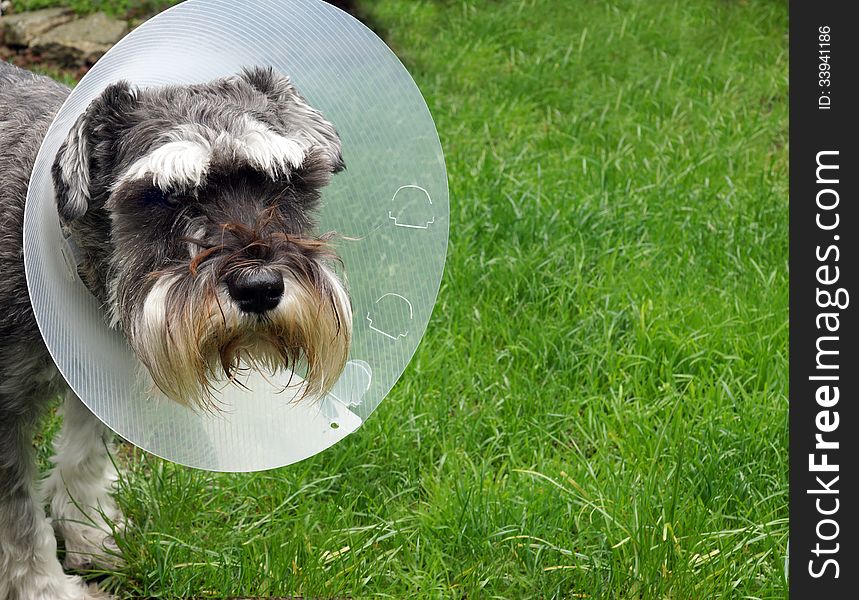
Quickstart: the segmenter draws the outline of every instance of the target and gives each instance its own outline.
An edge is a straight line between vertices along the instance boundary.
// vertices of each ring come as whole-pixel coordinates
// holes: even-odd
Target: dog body
[[[324,237],[313,234],[321,189],[343,165],[336,129],[300,96],[288,79],[268,69],[256,69],[206,84],[137,90],[122,82],[109,86],[79,117],[54,161],[53,174],[60,221],[80,250],[79,276],[103,307],[107,321],[124,333],[156,392],[195,409],[211,408],[214,388],[252,368],[273,372],[303,367],[301,395],[318,397],[331,387],[344,366],[351,338],[351,308],[346,290],[333,270],[336,256]],[[0,600],[79,600],[104,596],[64,573],[56,557],[56,540],[42,509],[44,499],[50,503],[55,531],[65,542],[67,568],[89,564],[114,565],[120,560],[111,533],[124,519],[108,493],[116,475],[109,454],[110,433],[67,388],[45,349],[30,305],[23,265],[22,230],[27,186],[40,143],[69,90],[55,82],[0,62],[0,379]],[[34,484],[33,434],[49,400],[64,393],[63,425],[55,444],[54,466],[40,490]]]

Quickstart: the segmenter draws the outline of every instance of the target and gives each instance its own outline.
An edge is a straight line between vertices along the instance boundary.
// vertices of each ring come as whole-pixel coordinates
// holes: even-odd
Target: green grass
[[[53,7],[68,7],[81,14],[85,14],[100,11],[115,17],[125,17],[129,15],[135,15],[152,14],[170,6],[177,4],[182,0],[13,0],[13,7],[17,12],[21,12]]]
[[[413,73],[436,119],[448,162],[452,202],[450,254],[440,296],[426,338],[399,385],[360,431],[325,453],[291,467],[255,475],[218,475],[181,468],[132,451],[119,499],[135,525],[120,542],[129,565],[105,581],[122,595],[161,598],[292,594],[324,598],[587,598],[626,599],[785,598],[783,563],[787,537],[788,194],[787,179],[787,3],[706,0],[451,2],[382,0],[365,4],[367,12]]]

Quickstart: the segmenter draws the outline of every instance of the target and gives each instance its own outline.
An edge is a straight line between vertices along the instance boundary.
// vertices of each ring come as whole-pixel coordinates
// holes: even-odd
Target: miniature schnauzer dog
[[[269,372],[301,369],[305,395],[319,395],[330,389],[345,365],[351,339],[351,305],[345,286],[334,270],[338,260],[327,235],[314,234],[321,189],[343,166],[340,140],[334,127],[299,94],[289,79],[266,68],[254,68],[207,84],[136,89],[123,82],[111,85],[80,115],[54,160],[53,177],[60,221],[80,250],[80,278],[102,305],[108,322],[123,332],[156,390],[194,410],[211,408],[214,387],[249,367]],[[121,561],[111,534],[124,518],[109,493],[117,475],[109,455],[111,434],[66,387],[43,344],[29,300],[22,255],[22,226],[27,185],[42,138],[69,90],[57,83],[0,61],[0,370],[0,600],[82,600],[106,596],[61,569],[54,533],[65,541],[65,566],[114,565]],[[56,439],[52,470],[41,486],[35,486],[33,438],[41,413],[57,394],[64,394],[62,429]],[[42,503],[50,505],[52,523],[46,518]]]

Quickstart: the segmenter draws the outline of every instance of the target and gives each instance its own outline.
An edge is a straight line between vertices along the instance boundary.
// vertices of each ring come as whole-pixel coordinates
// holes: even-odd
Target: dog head
[[[351,306],[345,287],[333,270],[337,259],[327,236],[314,234],[321,189],[343,166],[339,138],[333,126],[301,96],[288,79],[268,69],[254,69],[206,84],[133,90],[126,82],[108,87],[78,119],[54,161],[53,176],[60,217],[82,251],[80,273],[88,288],[102,301],[114,326],[120,326],[157,387],[174,401],[207,407],[215,387],[226,381],[240,381],[241,371],[250,368],[272,373],[300,368],[305,384],[303,395],[320,395],[330,389],[344,367],[351,338]]]

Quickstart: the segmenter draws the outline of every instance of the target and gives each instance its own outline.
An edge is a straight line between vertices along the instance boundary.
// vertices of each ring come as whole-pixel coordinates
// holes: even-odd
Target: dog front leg
[[[53,531],[45,516],[40,499],[35,492],[32,439],[35,417],[31,415],[0,411],[0,597],[4,600],[91,600],[108,597],[84,586],[81,578],[65,575],[56,555],[57,546]]]
[[[53,468],[44,483],[44,490],[49,501],[54,527],[65,543],[66,554],[64,566],[77,569],[91,565],[115,569],[123,563],[113,537],[113,531],[124,526],[124,519],[111,494],[117,474],[109,453],[113,434],[87,408],[73,392],[69,391],[64,399],[62,428],[54,443]]]

